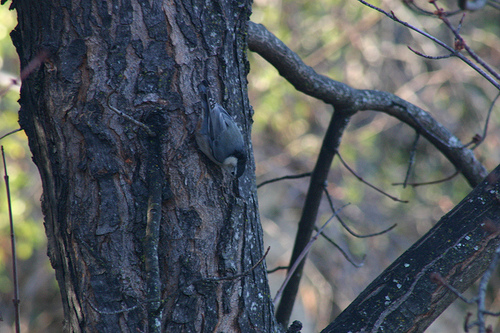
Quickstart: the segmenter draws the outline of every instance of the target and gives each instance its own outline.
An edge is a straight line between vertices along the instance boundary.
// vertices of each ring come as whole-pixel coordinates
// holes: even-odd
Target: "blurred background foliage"
[[[373,233],[397,223],[397,227],[387,234],[367,239],[358,239],[350,235],[337,222],[329,224],[326,234],[360,261],[366,255],[363,267],[355,268],[327,241],[321,238],[315,243],[306,266],[292,320],[300,320],[305,324],[304,333],[318,332],[339,314],[385,268],[424,234],[471,190],[462,175],[438,185],[402,188],[391,184],[404,182],[415,132],[407,126],[382,112],[360,112],[353,117],[340,146],[341,157],[364,179],[393,195],[410,202],[406,204],[394,202],[362,184],[335,157],[329,178],[328,189],[337,207],[350,203],[340,214],[352,229],[361,234]],[[408,47],[432,56],[446,54],[439,46],[356,1],[322,0],[254,0],[252,21],[263,24],[319,73],[356,88],[388,91],[426,110],[466,144],[476,134],[482,134],[487,112],[498,91],[478,74],[458,59],[430,60],[414,55]],[[257,168],[257,183],[277,177],[312,171],[325,132],[332,114],[332,107],[296,91],[276,70],[257,54],[249,52],[251,67],[249,78],[249,91],[251,103],[255,110],[252,138]],[[260,208],[266,243],[272,247],[267,259],[268,269],[288,265],[297,226],[308,185],[306,179],[289,180],[262,187],[258,191]],[[468,44],[495,69],[500,72],[500,11],[487,7],[475,13],[467,13],[461,31]],[[420,139],[417,148],[415,166],[409,182],[423,182],[445,178],[455,172],[453,166],[424,139]],[[394,11],[397,17],[416,26],[453,45],[453,36],[439,19],[414,13],[399,0],[369,1],[387,11]],[[474,152],[490,171],[500,163],[499,104],[493,110],[486,141]],[[466,312],[476,310],[457,301],[429,328],[427,332],[463,332],[463,322]],[[500,308],[499,273],[494,278],[488,303],[497,312]],[[269,274],[273,296],[282,283],[285,272]],[[320,226],[332,213],[325,198],[320,209]],[[439,5],[450,10],[458,9],[455,1],[439,1]],[[434,11],[428,1],[414,1],[422,8]],[[490,318],[495,331],[500,331],[498,319]],[[462,18],[460,14],[449,19],[456,24]],[[474,296],[474,287],[467,293]]]
[[[335,159],[329,179],[328,189],[337,207],[350,203],[340,214],[350,227],[360,234],[377,232],[395,223],[397,227],[386,235],[365,239],[357,239],[350,235],[337,223],[330,224],[325,233],[359,260],[365,257],[363,268],[355,268],[330,244],[321,237],[316,243],[308,260],[293,318],[305,323],[303,333],[316,332],[323,328],[341,311],[386,267],[420,237],[471,190],[461,175],[442,184],[413,188],[390,185],[404,180],[415,133],[409,127],[384,114],[367,111],[355,114],[343,138],[340,151],[347,163],[365,179],[392,194],[411,202],[403,204],[392,201],[359,182]],[[409,51],[407,46],[430,55],[441,55],[445,52],[430,41],[355,1],[323,0],[255,0],[251,20],[264,25],[318,72],[356,88],[383,90],[393,93],[425,109],[464,142],[470,141],[473,135],[482,133],[488,109],[498,91],[478,74],[457,59],[434,61],[421,58]],[[257,183],[276,177],[312,171],[332,111],[331,107],[298,92],[258,55],[248,52],[252,68],[249,77],[249,96],[255,112],[252,138],[257,168]],[[56,281],[46,255],[46,242],[40,205],[41,187],[37,170],[33,164],[24,133],[19,132],[1,140],[7,156],[16,228],[20,282],[22,325],[24,332],[61,332],[62,312]],[[275,183],[258,190],[265,241],[273,248],[267,258],[268,269],[287,264],[291,254],[297,223],[308,186],[308,178]],[[467,14],[461,31],[469,45],[494,68],[500,69],[500,11],[488,7],[484,10]],[[4,321],[0,323],[0,332],[11,331],[13,319],[10,244],[5,186],[0,187],[0,307]],[[8,4],[0,7],[0,84],[3,90],[20,74],[18,60],[8,34],[16,25],[16,13],[8,10]],[[418,143],[415,168],[410,177],[411,182],[423,182],[447,177],[455,171],[448,161],[423,139]],[[438,19],[413,13],[398,0],[372,1],[372,3],[452,44],[453,37]],[[498,105],[493,111],[487,139],[476,151],[476,155],[490,171],[500,162]],[[474,309],[457,301],[429,328],[427,332],[461,332],[465,313]],[[0,100],[0,136],[17,128],[18,86],[14,85]],[[499,277],[498,271],[493,279],[488,305],[495,311],[500,310]],[[284,271],[269,275],[273,296],[284,277]],[[321,223],[332,214],[326,200],[321,207]],[[440,2],[446,9],[456,9],[456,2]],[[500,330],[498,320],[489,318],[495,332]],[[427,1],[417,1],[420,6],[432,10]],[[460,19],[458,15],[451,20],[456,23]],[[475,295],[472,287],[468,295]]]

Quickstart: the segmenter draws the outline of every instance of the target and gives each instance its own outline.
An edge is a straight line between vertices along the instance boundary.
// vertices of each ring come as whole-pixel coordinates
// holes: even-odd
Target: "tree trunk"
[[[262,231],[259,223],[250,135],[251,111],[246,92],[246,25],[250,12],[250,2],[158,1],[131,0],[113,1],[14,0],[19,23],[12,35],[23,68],[44,49],[49,55],[42,66],[22,82],[20,124],[27,133],[31,150],[42,179],[44,193],[42,200],[49,254],[62,294],[66,332],[276,332],[264,263],[251,269],[263,255]],[[248,149],[248,162],[245,174],[235,182],[198,150],[193,133],[202,113],[197,85],[203,78],[209,82],[212,94],[234,117],[243,130]],[[230,278],[248,270],[242,277]]]

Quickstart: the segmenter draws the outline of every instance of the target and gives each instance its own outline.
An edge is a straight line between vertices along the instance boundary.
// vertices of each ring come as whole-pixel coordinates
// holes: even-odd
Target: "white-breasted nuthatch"
[[[208,91],[208,85],[205,80],[198,87],[199,91],[202,96],[203,114],[201,124],[198,125],[195,137],[199,147],[206,156],[215,163],[229,171],[238,178],[243,174],[246,164],[245,146],[242,134],[234,120],[223,107],[212,99]]]

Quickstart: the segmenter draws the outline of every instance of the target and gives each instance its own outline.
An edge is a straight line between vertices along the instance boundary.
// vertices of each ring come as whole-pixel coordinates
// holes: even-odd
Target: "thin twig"
[[[485,139],[487,135],[487,132],[491,114],[494,106],[496,102],[500,96],[500,92],[499,92],[494,99],[491,104],[488,111],[485,123],[483,130],[483,134],[482,135],[479,139],[479,141],[472,141],[475,145],[471,148],[469,149],[473,150],[479,146]]]
[[[431,281],[437,284],[445,286],[448,289],[452,292],[463,301],[468,304],[473,304],[475,300],[470,300],[463,296],[462,293],[452,286],[447,282],[445,280],[439,273],[435,272],[434,272],[430,274],[430,277]]]
[[[19,128],[17,129],[7,133],[0,137],[0,141],[1,140],[10,135],[18,132],[22,130],[22,128]]]
[[[206,278],[202,279],[202,281],[207,282],[213,282],[229,280],[234,280],[246,276],[251,273],[254,269],[258,267],[258,265],[262,263],[265,258],[270,250],[270,246],[269,246],[266,251],[264,255],[260,258],[256,264],[255,264],[250,268],[243,272],[242,273],[231,276],[218,277]]]
[[[455,56],[460,59],[477,72],[487,80],[498,89],[500,90],[500,82],[498,82],[491,76],[465,56],[459,52],[455,52],[455,48],[451,47],[439,39],[408,23],[399,19],[392,11],[389,13],[378,7],[367,2],[363,0],[357,0],[366,6],[375,10],[385,15],[392,20],[420,34],[429,39],[440,46],[444,48]],[[491,68],[479,57],[474,53],[467,47],[466,49],[474,60],[480,64],[484,68],[491,73]],[[447,20],[443,14],[442,21]],[[496,77],[499,75],[495,72],[494,76]],[[456,30],[451,29],[455,34]],[[463,41],[461,37],[458,38]]]
[[[17,261],[15,241],[15,237],[13,220],[10,189],[9,182],[9,177],[7,172],[7,168],[5,155],[3,146],[1,146],[2,157],[4,166],[4,171],[5,173],[4,178],[6,186],[7,197],[9,216],[11,239],[12,258],[13,268],[14,297],[13,301],[15,313],[15,325],[16,333],[20,333],[20,313],[19,306],[20,302],[19,295],[18,276],[17,269]]]
[[[407,171],[403,185],[403,188],[407,188],[406,187],[408,183],[408,180],[411,174],[411,172],[415,163],[415,158],[417,145],[420,137],[420,133],[416,131],[416,136],[410,152],[409,161]]]
[[[136,309],[138,306],[139,305],[135,305],[131,307],[119,310],[113,311],[106,311],[100,310],[93,304],[89,298],[85,296],[85,299],[92,309],[98,313],[102,315],[115,315],[127,312],[129,312]]]
[[[471,148],[470,149],[472,150],[476,148],[477,148],[477,143],[484,141],[484,140],[481,135],[477,134],[475,134],[471,140],[467,143],[462,146],[462,148],[467,148],[472,145],[475,145]]]
[[[467,333],[469,332],[469,322],[470,318],[472,315],[472,313],[471,312],[467,312],[466,317],[464,323],[464,332]]]
[[[432,185],[442,183],[450,180],[457,176],[460,172],[459,170],[456,170],[453,174],[449,176],[442,179],[434,180],[435,181],[408,183],[405,185],[409,186],[407,185],[414,187],[414,188],[420,186],[428,185]],[[397,186],[403,185],[406,183],[393,183],[390,185]]]
[[[440,56],[433,56],[427,55],[415,50],[410,46],[407,46],[410,51],[421,57],[432,60],[438,60],[450,58],[454,56],[456,52],[453,52],[449,54]]]
[[[481,325],[480,328],[485,325],[486,306],[485,303],[487,289],[490,279],[498,264],[500,256],[500,245],[496,250],[494,255],[487,269],[483,275],[480,280],[477,301],[478,307],[477,322]]]
[[[410,201],[400,199],[393,196],[387,193],[368,182],[366,181],[360,176],[351,168],[346,163],[341,156],[340,153],[336,152],[341,162],[348,171],[353,175],[360,181],[366,185],[370,187],[380,193],[395,201],[403,203],[407,203]]]
[[[367,238],[377,236],[388,232],[397,226],[397,224],[396,223],[386,229],[383,230],[379,232],[363,235],[358,234],[351,229],[343,220],[337,213],[336,217],[343,227],[345,229],[353,236],[359,238]],[[333,202],[329,193],[325,186],[324,191],[326,196],[333,213],[337,212],[336,211]]]
[[[409,8],[415,12],[425,15],[430,16],[436,16],[435,12],[432,12],[424,9],[415,4],[415,2],[411,0],[404,0],[403,3]],[[446,12],[443,14],[449,17],[453,16],[461,12],[461,10],[454,10],[456,11]]]
[[[360,263],[355,262],[346,251],[341,248],[336,242],[329,237],[323,233],[321,233],[321,236],[325,239],[332,245],[336,248],[337,248],[347,261],[353,265],[354,267],[359,268],[363,266],[365,257],[364,255]],[[320,230],[316,226],[314,229],[316,231]]]
[[[488,315],[498,317],[500,316],[500,312],[493,312],[485,310],[484,313]]]
[[[110,98],[117,91],[112,91],[107,97],[106,102],[108,107],[115,112],[115,113],[131,122],[140,127],[144,129],[147,134],[152,137],[156,137],[156,133],[155,133],[145,124],[139,121],[119,110],[113,106],[109,104]]]
[[[480,333],[486,332],[485,323],[485,315],[493,315],[497,316],[497,314],[486,310],[485,303],[487,288],[491,277],[497,266],[500,259],[500,245],[496,249],[492,259],[486,270],[480,280],[477,296],[471,299],[466,298],[462,293],[448,283],[440,274],[435,272],[430,275],[431,282],[444,286],[467,304],[477,303],[477,320],[471,323],[469,321],[471,315],[467,314],[464,324],[464,330],[468,333],[468,329],[478,325]]]
[[[271,183],[283,180],[290,179],[296,179],[300,178],[309,177],[311,176],[311,172],[306,172],[308,173],[305,173],[297,175],[290,175],[277,178],[274,178],[263,182],[257,185],[257,188],[259,188],[262,186],[267,185]]]
[[[42,64],[49,56],[49,52],[46,50],[41,50],[21,71],[20,76],[20,80],[16,78],[11,79],[11,81],[4,89],[0,90],[0,96],[4,96],[12,87],[18,84],[24,80]]]
[[[462,18],[459,24],[459,28],[455,29],[449,20],[444,16],[438,16],[453,33],[455,35],[456,41],[455,45],[459,45],[461,49],[463,47],[475,61],[498,80],[500,80],[500,74],[494,70],[480,57],[469,47],[459,32],[464,16]],[[436,1],[430,2],[435,6],[436,10],[440,11],[441,10],[438,6]],[[457,47],[454,48],[457,49]]]
[[[465,14],[464,12],[461,18],[457,27],[457,32],[459,33],[461,28],[462,28],[463,23],[465,18]]]
[[[289,266],[278,266],[270,270],[267,270],[267,273],[270,274],[280,270],[285,270],[289,268]]]
[[[328,224],[343,208],[348,205],[344,205],[327,220],[314,236],[313,236],[297,258],[297,259],[289,270],[285,279],[282,285],[278,291],[273,301],[275,305],[277,301],[280,298],[282,293],[290,278],[309,251],[313,244],[317,239],[324,229]]]
[[[21,70],[20,77],[21,81],[25,80],[28,76],[32,73],[48,58],[50,54],[48,50],[44,49],[43,49]]]

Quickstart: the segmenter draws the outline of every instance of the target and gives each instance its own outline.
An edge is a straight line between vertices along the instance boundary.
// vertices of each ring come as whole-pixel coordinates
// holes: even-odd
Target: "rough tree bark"
[[[72,332],[272,332],[276,330],[264,263],[238,279],[213,279],[232,276],[250,269],[263,255],[262,231],[259,223],[250,139],[251,113],[246,91],[246,25],[250,12],[251,1],[154,1],[14,0],[13,6],[18,12],[18,25],[12,34],[23,68],[44,49],[49,55],[42,66],[22,82],[20,124],[27,134],[34,161],[39,169],[44,191],[42,203],[48,240],[48,253],[61,290],[65,317],[65,330]],[[193,135],[201,110],[197,85],[203,78],[209,81],[213,95],[235,116],[245,133],[249,158],[246,174],[234,183],[197,149]],[[107,99],[110,105],[148,126],[149,131],[108,107]]]
[[[44,192],[42,203],[48,240],[48,253],[61,290],[66,321],[64,330],[74,332],[221,332],[273,332],[278,330],[274,320],[264,263],[252,268],[263,255],[262,231],[259,225],[250,137],[251,111],[246,92],[246,31],[251,2],[128,0],[117,2],[74,0],[14,0],[13,7],[17,9],[19,23],[12,35],[23,68],[42,51],[50,54],[41,67],[22,82],[20,124],[27,133],[34,160],[40,171]],[[470,208],[465,200],[462,205],[472,216],[455,230],[447,224],[440,224],[410,250],[418,251],[413,260],[422,259],[422,250],[431,240],[427,258],[408,275],[403,258],[396,262],[364,292],[325,332],[351,331],[389,327],[394,331],[402,331],[400,314],[412,313],[419,332],[449,303],[450,295],[424,278],[433,266],[461,289],[471,284],[472,274],[462,278],[472,266],[479,273],[499,240],[497,227],[487,230],[480,225],[485,218],[498,223],[498,177],[474,193],[478,206],[486,203],[487,209]],[[246,174],[237,182],[232,182],[196,148],[193,133],[200,116],[200,98],[196,86],[203,79],[207,79],[216,98],[235,116],[245,133],[249,158]],[[355,97],[366,96],[368,91],[355,91],[344,85],[336,85],[306,69],[298,77],[292,67],[295,57],[280,53],[284,48],[278,43],[273,50],[279,71],[303,91],[324,98],[333,105],[348,96],[357,105],[356,110],[372,109],[373,105],[411,125],[427,124],[423,113],[390,98],[379,100]],[[485,176],[485,169],[467,152],[461,154],[452,147],[442,147],[444,153],[474,186]],[[413,310],[423,304],[432,304],[421,312]],[[114,106],[140,123],[118,113]],[[415,293],[417,287],[426,288],[426,293]],[[330,90],[321,89],[325,82],[331,86]]]
[[[363,332],[423,332],[458,296],[436,281],[435,274],[442,276],[444,281],[462,293],[484,274],[500,244],[500,166],[498,166],[475,189],[447,214],[429,231],[395,261],[368,286],[322,333]],[[463,318],[457,318],[458,322],[465,319],[465,313]]]

